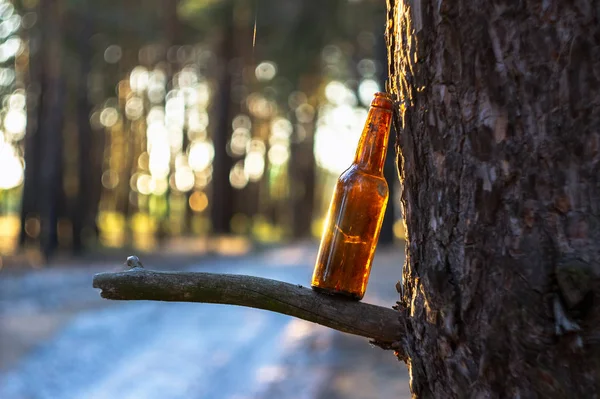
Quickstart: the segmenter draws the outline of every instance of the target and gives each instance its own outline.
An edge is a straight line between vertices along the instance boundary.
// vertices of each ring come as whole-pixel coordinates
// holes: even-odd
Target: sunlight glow
[[[178,153],[182,150],[183,144],[183,132],[182,128],[174,124],[169,126],[168,133],[168,139],[170,148],[173,153]]]
[[[197,141],[192,143],[189,148],[188,161],[190,166],[194,171],[198,172],[204,170],[209,166],[210,166],[214,157],[214,148],[212,142],[205,140]]]
[[[249,180],[254,182],[260,180],[264,172],[265,162],[263,154],[258,151],[250,151],[247,155],[244,161],[244,170],[247,175]]]
[[[143,174],[138,177],[136,184],[137,190],[140,194],[147,195],[149,195],[152,191],[154,187],[153,187],[151,175]]]
[[[14,11],[14,5],[9,2],[5,2],[2,4],[0,4],[0,18],[4,20],[8,19],[9,18],[13,15]]]
[[[369,79],[364,79],[359,85],[358,90],[360,101],[365,107],[369,107],[375,93],[380,91],[379,84],[375,80]]]
[[[153,178],[162,179],[167,177],[169,173],[170,169],[170,160],[171,155],[169,147],[170,146],[162,144],[163,145],[154,145],[149,152],[149,169],[151,174]]]
[[[149,75],[147,69],[142,66],[136,66],[130,74],[130,86],[133,92],[140,94],[145,91],[148,85]]]
[[[23,181],[24,173],[22,161],[17,152],[16,148],[9,144],[0,145],[0,172],[0,189],[5,190],[11,189],[20,185]]]
[[[149,125],[155,122],[160,122],[160,123],[164,122],[165,114],[164,110],[160,107],[159,106],[155,106],[150,109],[146,119]]]
[[[13,141],[19,141],[24,137],[27,120],[26,114],[23,109],[10,109],[6,114],[4,121],[4,127],[9,137],[7,137]]]
[[[5,43],[0,44],[0,62],[5,62],[9,59],[16,56],[22,49],[22,42],[20,38],[12,36],[4,42]]]
[[[367,109],[356,105],[356,97],[352,91],[341,82],[332,81],[326,87],[326,94],[329,104],[325,104],[320,107],[314,139],[314,152],[317,165],[334,174],[339,174],[349,167],[353,159],[358,141],[362,132],[362,128],[367,115]],[[367,84],[363,90],[367,90],[370,84]],[[335,147],[335,151],[330,150]]]
[[[187,167],[180,167],[175,173],[175,184],[178,191],[185,192],[190,191],[194,186],[195,181],[195,177],[193,172],[191,168]]]
[[[152,186],[153,186],[152,193],[158,196],[165,194],[168,189],[169,186],[167,181],[166,178],[161,178],[157,179],[152,179],[151,187]]]
[[[185,105],[184,98],[179,95],[179,91],[171,91],[167,96],[167,100],[165,105],[166,121],[167,126],[174,125],[183,127],[185,119]]]
[[[272,165],[279,166],[285,163],[289,158],[290,154],[288,149],[286,145],[280,144],[275,144],[269,149],[268,153],[268,157],[269,161]]]
[[[164,100],[166,93],[165,87],[166,83],[166,73],[159,69],[156,69],[149,73],[147,88],[147,92],[148,98],[151,102],[156,104],[160,103]]]
[[[26,101],[25,93],[23,89],[19,90],[16,90],[9,98],[9,107],[12,109],[25,109]]]
[[[5,38],[17,31],[21,23],[21,16],[14,14],[9,18],[0,23],[0,38],[4,39]]]
[[[325,94],[328,101],[334,105],[338,105],[345,104],[353,106],[357,104],[356,96],[353,92],[342,83],[338,81],[332,81],[326,85],[325,90]]]

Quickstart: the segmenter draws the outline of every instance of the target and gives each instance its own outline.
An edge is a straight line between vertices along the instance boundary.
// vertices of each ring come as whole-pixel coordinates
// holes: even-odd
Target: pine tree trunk
[[[19,240],[19,245],[23,248],[33,239],[28,236],[26,229],[27,220],[30,218],[39,218],[39,196],[37,190],[39,188],[40,170],[39,164],[41,151],[41,138],[38,132],[38,125],[41,115],[40,109],[41,89],[41,61],[39,63],[41,50],[36,48],[36,50],[30,52],[29,73],[27,80],[28,85],[27,92],[27,120],[25,140],[25,151],[24,155],[26,168],[21,203],[21,226]],[[42,39],[36,31],[30,38],[30,44]]]
[[[294,139],[290,145],[290,160],[289,167],[290,193],[292,237],[296,239],[303,239],[311,236],[311,231],[314,212],[315,184],[316,170],[315,159],[313,154],[314,140],[314,123],[302,123],[296,119],[294,122],[295,126]],[[310,94],[317,90],[317,81],[310,75],[299,77],[297,81],[299,89],[304,92]]]
[[[224,67],[221,72],[218,85],[219,89],[216,121],[213,136],[214,153],[211,202],[210,209],[210,216],[213,234],[229,234],[231,230],[230,222],[234,213],[235,199],[235,192],[230,182],[229,177],[234,161],[227,151],[227,145],[231,130],[231,121],[234,114],[231,95],[232,87],[232,74],[230,62],[234,55],[235,37],[236,30],[234,17],[235,5],[231,2],[228,6],[228,25],[223,32],[220,56]]]
[[[96,220],[99,204],[99,196],[96,195],[94,187],[98,185],[101,178],[102,163],[101,159],[103,146],[94,145],[93,131],[89,121],[93,105],[90,103],[88,81],[92,66],[93,50],[89,42],[95,32],[93,19],[90,11],[86,9],[81,16],[78,27],[77,48],[79,59],[79,78],[77,84],[77,95],[78,101],[77,105],[78,155],[79,166],[78,175],[78,191],[75,205],[72,211],[73,239],[73,252],[80,253],[86,249],[84,235],[86,231],[95,232],[97,228]],[[91,4],[85,2],[86,8]]]
[[[408,335],[400,352],[410,367],[412,393],[420,398],[593,398],[600,397],[600,158],[600,5],[593,1],[507,1],[469,0],[412,1],[388,0],[388,49],[390,57],[390,91],[397,101],[398,166],[404,190],[402,200],[408,238],[401,307],[406,312]]]
[[[65,81],[62,72],[61,58],[62,20],[62,2],[45,0],[41,3],[43,41],[41,49],[44,65],[41,76],[41,111],[36,133],[39,137],[41,151],[39,155],[39,195],[41,199],[39,203],[41,228],[40,233],[40,245],[43,255],[47,260],[53,254],[58,245],[57,225],[60,211],[60,200],[63,195],[63,128],[66,93]]]

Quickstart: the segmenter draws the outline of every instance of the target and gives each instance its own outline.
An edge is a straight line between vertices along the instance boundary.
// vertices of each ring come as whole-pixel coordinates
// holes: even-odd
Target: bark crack
[[[466,140],[465,135],[466,128],[463,120],[459,118],[460,139],[459,140],[458,153],[461,163],[458,184],[458,197],[457,212],[454,218],[453,223],[448,240],[448,247],[454,246],[454,241],[464,236],[464,232],[460,232],[460,218],[463,213],[463,188],[466,165],[465,159],[464,148]],[[450,276],[450,284],[454,287],[455,323],[458,337],[463,335],[462,306],[463,301],[461,289],[459,285],[459,281],[452,267],[450,257],[452,250],[445,250],[446,269]],[[454,100],[456,106],[459,111],[459,115],[463,114],[461,103],[456,96]],[[464,264],[467,261],[463,258],[460,262]],[[463,243],[457,243],[459,246]]]
[[[396,42],[395,44],[396,36],[394,33],[395,21],[394,16],[395,4],[395,0],[387,0],[387,23],[386,36],[388,59],[388,79],[386,83],[386,91],[391,94],[396,95],[396,85],[392,78],[395,76],[395,63],[392,61],[396,58],[394,57]],[[398,100],[395,97],[394,100]]]

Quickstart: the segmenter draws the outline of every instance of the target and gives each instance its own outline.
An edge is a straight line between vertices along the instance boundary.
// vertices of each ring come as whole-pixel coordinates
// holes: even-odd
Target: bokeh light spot
[[[255,70],[255,74],[258,81],[267,81],[271,80],[276,76],[277,72],[277,68],[275,63],[270,61],[264,61],[257,65]]]
[[[107,63],[111,63],[112,64],[119,62],[122,56],[122,50],[120,46],[116,45],[109,45],[106,49],[104,53],[104,58]]]
[[[18,155],[15,147],[9,144],[5,144],[1,147],[0,160],[0,189],[8,190],[18,186],[23,182],[24,174],[22,158]]]
[[[201,212],[205,210],[208,206],[209,201],[207,196],[204,192],[198,191],[194,191],[190,196],[189,201],[189,205],[191,209],[195,212]]]
[[[257,181],[261,179],[264,172],[265,163],[263,154],[257,151],[250,151],[247,155],[244,161],[244,170],[248,177],[250,181]]]
[[[118,110],[112,107],[108,107],[103,110],[100,115],[100,123],[104,126],[108,128],[114,126],[117,122],[119,118]]]
[[[175,176],[175,183],[177,190],[182,192],[186,192],[190,190],[194,187],[195,179],[194,173],[191,168],[187,167],[181,167],[176,171]]]
[[[270,163],[274,165],[279,166],[285,163],[289,158],[289,151],[286,145],[280,144],[275,144],[269,149],[268,156]]]
[[[375,93],[380,91],[379,84],[375,80],[369,79],[364,79],[359,85],[358,91],[360,100],[363,105],[367,107],[369,106],[372,100]]]
[[[194,142],[189,146],[188,160],[190,167],[195,171],[200,171],[205,170],[209,166],[210,166],[214,157],[214,149],[213,144],[209,141],[205,141],[203,140]]]
[[[232,168],[229,176],[230,182],[233,187],[237,189],[243,189],[248,183],[248,177],[245,172],[244,165],[243,161],[238,161]]]

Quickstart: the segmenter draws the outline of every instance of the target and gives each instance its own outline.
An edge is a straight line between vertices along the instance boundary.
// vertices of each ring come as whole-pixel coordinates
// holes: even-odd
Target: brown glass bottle
[[[344,295],[360,301],[364,296],[389,194],[388,185],[383,176],[383,171],[392,116],[392,103],[386,93],[375,93],[358,146],[354,162],[339,178],[336,184],[325,223],[311,284],[312,288],[321,292]]]

